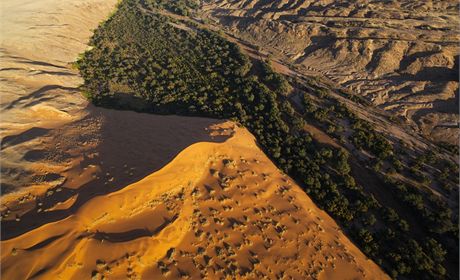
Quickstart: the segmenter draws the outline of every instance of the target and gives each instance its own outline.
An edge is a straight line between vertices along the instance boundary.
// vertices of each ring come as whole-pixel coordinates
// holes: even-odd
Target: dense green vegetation
[[[352,137],[352,141],[357,148],[369,151],[374,155],[380,160],[384,160],[393,155],[393,148],[386,138],[379,134],[374,132],[370,124],[362,120],[358,119],[354,119],[353,125],[354,133]]]
[[[261,68],[261,74],[260,72],[261,81],[265,84],[276,93],[280,95],[286,95],[291,89],[291,88],[287,80],[281,75],[276,72],[271,68],[271,64],[270,61],[265,62],[267,63],[262,63]]]
[[[428,240],[413,237],[408,224],[393,209],[382,206],[372,195],[367,194],[352,176],[347,151],[325,146],[315,142],[303,128],[310,115],[316,120],[325,121],[332,112],[346,116],[352,114],[342,105],[324,109],[313,106],[307,96],[303,100],[305,111],[303,116],[296,111],[284,95],[290,88],[289,84],[283,77],[272,70],[269,64],[263,64],[261,71],[254,71],[254,66],[235,44],[229,42],[222,37],[195,24],[177,21],[155,12],[155,9],[164,9],[185,16],[197,5],[193,1],[123,0],[114,15],[97,29],[90,43],[94,48],[84,54],[77,64],[85,81],[84,88],[89,99],[97,105],[164,114],[181,114],[233,119],[248,128],[256,137],[260,145],[279,167],[298,181],[319,206],[328,211],[352,235],[363,251],[380,264],[395,278],[401,275],[416,279],[442,279],[447,272],[444,266],[445,250],[440,243],[439,232],[432,232]],[[372,131],[371,126],[357,119],[353,124],[354,129],[353,140],[355,145],[372,153],[382,160],[390,158],[393,152],[387,141]],[[418,209],[419,197],[403,197]],[[337,127],[331,127],[331,131],[337,131]]]
[[[152,10],[155,9],[164,9],[169,11],[170,12],[186,16],[192,14],[189,12],[198,7],[198,0],[142,0],[142,4]]]

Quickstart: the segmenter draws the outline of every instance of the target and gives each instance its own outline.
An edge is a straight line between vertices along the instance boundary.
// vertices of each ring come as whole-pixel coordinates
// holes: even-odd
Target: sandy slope
[[[175,116],[161,116],[124,111],[118,111],[91,107],[87,107],[88,115],[80,120],[46,132],[40,139],[39,150],[31,143],[24,143],[20,148],[12,143],[3,150],[9,152],[11,150],[20,152],[15,158],[9,158],[10,161],[17,161],[18,166],[30,170],[32,183],[16,191],[3,195],[1,200],[2,222],[2,238],[10,238],[45,223],[61,218],[74,212],[88,200],[95,196],[110,193],[142,178],[161,168],[182,150],[196,142],[207,141],[222,141],[226,137],[211,137],[206,129],[217,122],[216,120],[203,118],[191,118]],[[46,209],[64,206],[65,211],[50,213]]]
[[[1,62],[0,77],[1,81],[0,86],[1,95],[0,106],[1,121],[0,126],[0,135],[2,139],[2,164],[1,172],[3,193],[19,189],[31,183],[39,181],[32,178],[34,174],[45,175],[49,173],[58,173],[63,170],[36,161],[32,166],[27,154],[31,149],[46,151],[47,147],[43,145],[45,135],[57,128],[72,122],[81,120],[90,113],[85,109],[88,104],[78,91],[78,87],[82,82],[77,71],[71,68],[71,64],[87,47],[87,41],[100,21],[104,20],[115,7],[116,0],[67,0],[63,1],[47,0],[6,0],[1,2],[0,31],[1,35],[0,48]],[[66,152],[58,147],[50,147],[53,151]],[[32,160],[37,153],[32,152]],[[46,188],[51,184],[42,184]]]
[[[77,72],[70,68],[70,63],[76,60],[77,55],[85,50],[88,39],[99,22],[106,18],[115,5],[116,0],[67,0],[63,1],[47,0],[32,1],[28,0],[6,0],[1,2],[1,32],[0,51],[2,64],[0,73],[2,80],[1,88],[2,92],[1,105],[2,115],[1,136],[16,134],[32,127],[52,127],[79,118],[86,102],[76,90],[82,81]]]
[[[318,209],[301,189],[285,175],[281,174],[272,163],[258,148],[252,135],[228,121],[215,128],[214,132],[234,135],[224,143],[197,143],[184,150],[170,163],[160,170],[133,184],[113,193],[91,199],[74,214],[43,226],[12,239],[2,242],[2,275],[7,279],[23,279],[37,276],[37,279],[87,279],[90,274],[97,279],[105,277],[112,279],[174,279],[190,277],[194,279],[205,277],[213,279],[234,275],[244,278],[256,279],[281,277],[331,279],[383,279],[387,278],[375,264],[369,260],[342,234],[333,220],[324,212]]]

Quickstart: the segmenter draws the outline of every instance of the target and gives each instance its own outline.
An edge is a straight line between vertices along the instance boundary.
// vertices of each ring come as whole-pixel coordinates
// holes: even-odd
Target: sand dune
[[[283,277],[323,279],[354,279],[358,278],[379,279],[387,278],[380,268],[368,259],[342,234],[333,220],[325,213],[317,208],[292,180],[278,171],[271,161],[260,151],[250,133],[229,121],[214,127],[214,134],[218,129],[234,130],[232,137],[223,143],[199,142],[185,149],[171,162],[160,170],[135,183],[109,194],[92,198],[73,214],[11,239],[2,241],[2,275],[7,279],[23,279],[35,277],[39,279],[84,279],[91,275],[96,279],[150,279],[205,278],[214,279],[229,276],[254,279]]]
[[[1,2],[1,29],[0,48],[1,62],[0,77],[1,81],[0,86],[1,95],[0,106],[1,121],[0,126],[0,136],[2,140],[2,164],[1,169],[3,193],[17,190],[32,183],[46,189],[53,185],[46,182],[51,178],[31,178],[37,174],[41,176],[50,173],[60,173],[68,167],[52,165],[36,160],[50,151],[43,143],[54,129],[82,119],[90,113],[86,109],[88,103],[78,90],[82,82],[76,70],[71,68],[71,64],[87,47],[87,41],[100,21],[104,20],[115,7],[116,0],[68,0],[64,1],[44,0],[33,1],[23,0],[6,0]],[[51,147],[53,153],[65,153],[58,147]]]
[[[28,143],[24,143],[20,149],[12,144],[2,151],[8,152],[14,148],[24,153],[25,158],[17,159],[22,168],[28,169],[31,175],[20,180],[32,182],[27,185],[18,185],[19,189],[1,197],[2,222],[2,238],[10,238],[47,222],[51,222],[72,213],[89,199],[98,195],[110,193],[138,180],[161,168],[182,150],[196,142],[207,141],[219,142],[225,140],[225,136],[211,136],[206,129],[219,121],[213,119],[172,116],[161,116],[124,111],[119,111],[89,107],[87,116],[80,120],[46,132],[40,139],[39,151]],[[78,196],[70,206],[54,213],[45,210],[49,208],[61,207],[74,196]],[[39,208],[34,207],[40,202]]]
[[[80,111],[86,107],[86,100],[79,94],[77,87],[83,82],[76,71],[70,68],[70,64],[75,61],[76,57],[87,48],[87,42],[92,33],[92,29],[96,27],[100,21],[104,20],[113,9],[116,1],[88,0],[81,1],[75,0],[58,1],[50,0],[29,1],[25,0],[4,0],[2,4],[1,34],[0,49],[2,65],[0,70],[2,96],[1,103],[2,122],[1,127],[1,136],[12,135],[22,132],[33,127],[53,127],[82,117]]]

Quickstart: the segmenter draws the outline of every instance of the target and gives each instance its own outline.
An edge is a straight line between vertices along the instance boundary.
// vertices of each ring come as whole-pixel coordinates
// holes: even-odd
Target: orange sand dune
[[[139,180],[164,166],[174,158],[180,151],[197,142],[220,142],[226,140],[226,136],[211,136],[212,132],[206,129],[219,121],[214,119],[173,116],[164,116],[126,111],[119,111],[89,106],[87,109],[88,115],[81,120],[48,131],[42,136],[30,141],[41,143],[35,145],[31,143],[15,144],[16,137],[6,143],[2,152],[17,152],[19,160],[17,164],[31,170],[33,179],[42,181],[22,186],[21,191],[4,194],[0,199],[2,222],[2,239],[9,239],[46,223],[52,222],[73,213],[88,200],[96,196],[111,193]],[[49,211],[51,209],[62,211]]]
[[[229,121],[214,128],[214,132],[234,130],[233,136],[223,143],[200,142],[192,145],[184,150],[165,167],[137,182],[112,193],[91,198],[73,214],[54,222],[49,223],[11,239],[1,242],[2,279],[87,279],[91,276],[95,279],[156,279],[201,278],[216,279],[230,277],[249,279],[277,278],[312,279],[388,279],[379,267],[369,260],[342,234],[337,225],[326,213],[317,208],[303,191],[288,177],[278,171],[271,161],[260,151],[250,133]]]

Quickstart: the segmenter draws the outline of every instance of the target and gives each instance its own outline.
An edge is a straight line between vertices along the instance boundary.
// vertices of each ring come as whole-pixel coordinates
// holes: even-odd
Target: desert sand
[[[90,0],[79,1],[75,0],[58,1],[50,0],[31,1],[21,0],[7,0],[1,2],[1,32],[0,51],[1,59],[0,80],[1,99],[0,110],[1,117],[0,132],[2,139],[2,193],[13,191],[33,183],[39,183],[46,188],[51,185],[32,176],[37,175],[45,175],[49,173],[60,173],[63,169],[58,166],[50,166],[34,159],[42,154],[36,151],[46,151],[47,147],[43,145],[44,137],[55,129],[84,118],[90,113],[86,109],[88,103],[77,89],[83,83],[77,72],[71,65],[86,48],[93,29],[114,9],[116,1]],[[58,147],[53,147],[54,151],[66,152]],[[84,130],[79,133],[85,135]]]
[[[83,1],[71,0],[62,1],[48,0],[33,1],[19,0],[6,0],[1,3],[2,14],[0,50],[2,65],[0,73],[2,79],[1,88],[2,93],[1,104],[2,115],[1,136],[15,135],[33,127],[50,128],[80,118],[87,103],[78,91],[78,86],[83,82],[76,70],[71,68],[71,64],[87,47],[87,43],[93,29],[97,27],[98,23],[105,19],[113,9],[116,1],[90,0]]]
[[[386,279],[387,277],[378,266],[364,256],[342,233],[335,222],[324,212],[317,208],[308,197],[290,178],[278,171],[271,161],[260,151],[250,133],[230,122],[211,126],[209,133],[231,135],[229,139],[222,143],[199,142],[188,147],[162,169],[136,182],[117,191],[90,199],[73,214],[54,222],[45,224],[20,236],[2,241],[2,275],[7,279],[83,279],[91,276],[95,279],[152,279],[205,278],[214,279],[234,276],[251,279],[275,278],[280,277],[288,279]],[[53,208],[45,211],[60,211]]]

